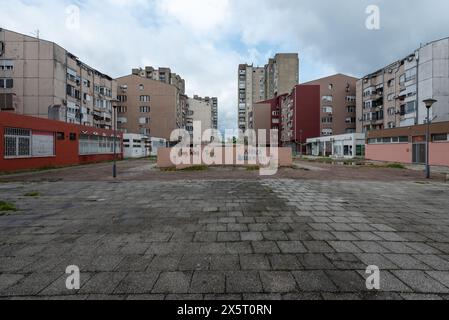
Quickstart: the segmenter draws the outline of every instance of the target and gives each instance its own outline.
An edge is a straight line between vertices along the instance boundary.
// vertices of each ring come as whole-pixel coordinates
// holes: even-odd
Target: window
[[[417,70],[416,68],[412,68],[412,69],[407,70],[404,76],[405,83],[406,82],[408,82],[414,80],[416,78]]]
[[[83,86],[89,88],[90,88],[90,81],[85,79],[83,79]]]
[[[31,130],[25,129],[5,128],[4,134],[5,152],[4,154],[5,158],[24,157],[31,157]]]
[[[326,106],[322,108],[323,113],[333,113],[333,107],[329,106]]]
[[[322,123],[331,123],[333,122],[333,118],[331,117],[323,117],[322,119]]]
[[[13,88],[13,79],[0,79],[0,88]]]
[[[0,70],[2,71],[6,70],[10,71],[14,69],[14,64],[13,60],[0,60]]]
[[[394,116],[396,112],[396,109],[393,107],[392,107],[388,109],[388,115],[390,116]]]
[[[117,123],[120,124],[126,124],[127,122],[127,118],[125,117],[121,117],[117,118]]]
[[[346,118],[345,122],[348,124],[351,124],[356,122],[356,118],[354,117],[350,117]]]
[[[333,90],[333,84],[329,84],[329,90]]]
[[[325,136],[332,136],[333,132],[333,130],[329,128],[326,128],[322,130],[322,135]]]
[[[333,101],[333,97],[331,96],[324,96],[323,95],[322,100],[326,102],[331,102]]]
[[[448,141],[448,138],[449,134],[436,134],[432,135],[432,140],[433,142],[437,142]]]
[[[149,106],[144,106],[140,107],[140,113],[150,113],[151,109]]]
[[[140,128],[140,134],[145,135],[150,135],[150,129],[146,128]]]
[[[347,109],[347,113],[355,113],[356,111],[356,107],[352,106],[349,106],[345,109]]]
[[[70,141],[76,141],[77,137],[76,133],[70,133],[69,136]]]
[[[140,101],[143,102],[149,102],[150,100],[150,96],[146,95],[142,95],[141,97],[140,95]]]
[[[356,102],[356,96],[346,96],[346,101],[349,102]]]
[[[65,140],[65,133],[63,132],[57,132],[57,140]]]
[[[101,154],[113,154],[114,150],[114,140],[116,144],[116,152],[119,153],[121,152],[121,142],[119,138],[107,137],[98,136],[92,135],[81,135],[79,141],[79,151],[80,155]]]
[[[395,96],[394,93],[392,93],[388,95],[387,100],[389,101],[393,101]]]
[[[117,100],[118,98],[118,101],[122,102],[126,102],[127,100],[127,96],[125,95],[118,95]]]
[[[144,124],[150,124],[150,118],[148,117],[140,117],[139,119],[139,123],[143,125]]]
[[[5,128],[4,134],[5,150],[4,154],[5,158],[21,158],[54,156],[54,145],[55,137],[53,132],[33,132],[29,129]]]

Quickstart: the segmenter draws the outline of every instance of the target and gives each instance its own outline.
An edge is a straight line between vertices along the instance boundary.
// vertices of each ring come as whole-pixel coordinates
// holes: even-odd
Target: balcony
[[[16,94],[12,93],[1,93],[0,96],[0,110],[5,111],[15,111],[17,108],[17,99]]]

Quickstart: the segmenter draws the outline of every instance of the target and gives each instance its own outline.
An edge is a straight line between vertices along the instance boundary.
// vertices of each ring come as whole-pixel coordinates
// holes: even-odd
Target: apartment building
[[[319,136],[320,132],[320,86],[316,85],[296,85],[290,93],[281,95],[271,99],[254,104],[254,120],[252,125],[255,130],[263,129],[268,130],[277,130],[279,135],[278,145],[284,147],[290,147],[296,152],[305,151],[305,148],[307,139]]]
[[[356,132],[356,124],[357,120],[356,113],[356,83],[358,79],[353,77],[342,74],[338,74],[326,77],[305,83],[302,85],[316,85],[320,86],[321,105],[320,108],[320,136],[331,136],[336,135],[351,134]]]
[[[254,121],[254,114],[253,105],[259,102],[275,98],[277,96],[285,93],[289,93],[294,86],[299,83],[299,59],[298,54],[277,54],[274,58],[269,60],[267,64],[263,67],[255,67],[254,65],[244,64],[239,65],[238,72],[238,126],[240,130],[252,129],[252,125]]]
[[[307,139],[319,136],[320,132],[320,86],[316,85],[296,85],[290,93],[281,97],[280,113],[281,133],[281,145],[284,147],[291,147],[294,151],[304,153]]]
[[[185,80],[175,73],[172,72],[170,68],[163,68],[161,67],[157,69],[148,65],[145,69],[139,68],[132,69],[132,75],[138,76],[142,78],[149,79],[160,82],[166,84],[171,85],[176,88],[176,103],[177,107],[176,114],[176,123],[179,128],[183,128],[186,126],[187,102],[188,97],[185,93]]]
[[[293,87],[299,83],[299,57],[297,53],[278,53],[274,58],[270,59],[265,67],[265,85],[266,99],[270,99],[282,94],[289,93]]]
[[[218,129],[218,98],[216,97],[200,97],[197,95],[195,95],[193,99],[205,102],[209,104],[210,104],[211,108],[212,116],[212,124],[211,128],[214,129]]]
[[[135,133],[169,140],[173,130],[183,128],[182,123],[182,117],[179,116],[180,108],[179,100],[181,95],[178,88],[171,84],[132,74],[117,79],[118,89],[118,105],[117,109],[118,117],[118,128],[125,133]]]
[[[425,105],[422,101],[431,97],[439,101],[432,107],[431,114],[432,122],[443,122],[449,120],[449,37],[422,46],[404,58],[400,59],[377,71],[364,77],[357,82],[357,132],[367,132],[373,130],[389,129],[399,127],[407,127],[426,123],[427,111]]]
[[[80,59],[55,43],[0,28],[0,110],[25,115],[42,118],[49,118],[55,120],[107,129],[112,129],[113,118],[112,105],[117,93],[117,83],[112,78],[83,63]]]
[[[210,129],[214,129],[213,126],[213,118],[212,105],[211,100],[207,101],[196,96],[193,98],[189,98],[187,103],[188,103],[187,121],[186,130],[191,133],[193,140],[193,145],[200,145],[203,143],[207,143],[211,142],[211,135],[204,137],[205,132]],[[194,122],[198,122],[201,123],[201,131],[198,139],[194,134]]]

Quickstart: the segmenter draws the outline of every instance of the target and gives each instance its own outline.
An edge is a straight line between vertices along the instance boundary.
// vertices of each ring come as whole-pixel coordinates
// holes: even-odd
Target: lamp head
[[[427,109],[430,109],[431,108],[433,104],[437,102],[437,100],[433,99],[427,99],[422,101],[425,103]]]

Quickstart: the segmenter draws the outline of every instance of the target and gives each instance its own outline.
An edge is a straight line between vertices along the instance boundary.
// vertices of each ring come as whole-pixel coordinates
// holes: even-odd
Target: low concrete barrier
[[[271,148],[266,148],[265,154],[253,153],[247,153],[244,149],[237,147],[217,147],[213,149],[217,162],[210,166],[258,166],[272,159]],[[186,158],[190,158],[189,164],[175,165],[171,160],[171,156],[172,148],[158,148],[157,166],[160,168],[173,168],[182,169],[198,165],[210,165],[204,161],[203,157],[199,153],[203,154],[205,147],[200,150],[190,149],[190,155],[183,153]],[[292,148],[278,148],[278,167],[290,167],[293,165]],[[195,159],[200,160],[195,163]]]

